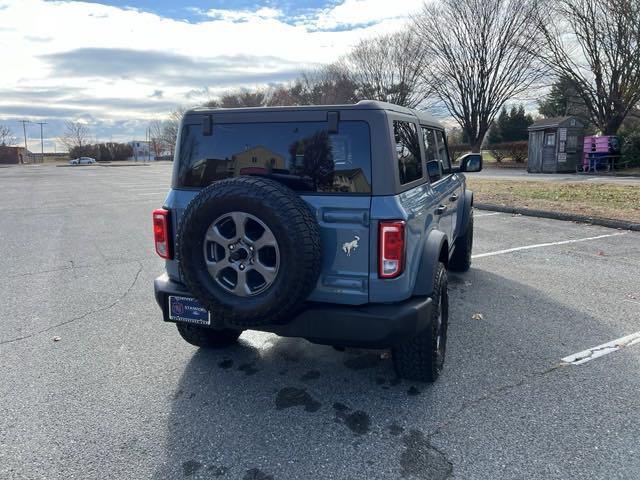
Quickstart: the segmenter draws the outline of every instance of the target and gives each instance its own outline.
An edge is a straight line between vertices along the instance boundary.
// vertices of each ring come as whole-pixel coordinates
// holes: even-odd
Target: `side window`
[[[439,154],[438,147],[436,141],[436,134],[434,130],[426,127],[422,127],[422,131],[426,152],[427,171],[429,176],[430,182],[437,182],[443,175]]]
[[[393,121],[398,163],[399,177],[401,184],[406,184],[419,179],[423,176],[421,156],[420,148],[416,125],[410,122],[398,121]]]
[[[439,158],[441,160],[443,173],[447,174],[451,173],[451,162],[444,134],[444,132],[440,130],[436,130],[436,136],[438,144]]]

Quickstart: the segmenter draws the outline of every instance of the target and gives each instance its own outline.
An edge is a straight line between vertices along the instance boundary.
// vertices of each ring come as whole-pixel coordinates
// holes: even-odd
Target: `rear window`
[[[328,133],[326,122],[241,123],[214,123],[211,136],[203,136],[201,125],[184,125],[181,136],[176,187],[204,187],[217,180],[243,175],[253,175],[275,179],[298,191],[329,193],[371,193],[371,163],[369,127],[365,121],[340,121],[338,133]]]

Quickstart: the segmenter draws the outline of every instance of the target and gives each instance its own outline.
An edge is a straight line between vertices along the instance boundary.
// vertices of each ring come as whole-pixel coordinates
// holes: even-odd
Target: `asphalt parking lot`
[[[442,377],[432,386],[396,380],[389,359],[374,352],[335,349],[257,332],[243,333],[240,346],[221,352],[203,352],[183,342],[172,324],[163,323],[153,297],[152,280],[163,271],[163,262],[153,254],[150,212],[162,204],[169,184],[170,164],[141,167],[16,167],[0,169],[0,367],[0,479],[222,478],[227,479],[538,479],[640,479],[640,342],[610,353],[605,347],[580,356],[581,364],[562,363],[562,358],[640,331],[640,233],[476,210],[475,260],[470,273],[450,276],[450,322],[446,364]]]

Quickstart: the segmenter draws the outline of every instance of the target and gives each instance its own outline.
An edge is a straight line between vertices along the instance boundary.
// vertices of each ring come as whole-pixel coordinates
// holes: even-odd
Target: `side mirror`
[[[469,153],[462,156],[458,159],[459,163],[459,172],[478,172],[482,170],[483,164],[482,153]]]

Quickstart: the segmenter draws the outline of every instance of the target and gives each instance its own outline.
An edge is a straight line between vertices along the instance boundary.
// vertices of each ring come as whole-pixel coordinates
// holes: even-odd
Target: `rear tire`
[[[205,348],[222,348],[230,346],[236,343],[242,332],[241,330],[224,329],[220,330],[213,329],[181,322],[176,324],[179,333],[183,339],[192,345]]]
[[[456,239],[454,252],[450,260],[449,265],[450,270],[458,272],[465,272],[469,270],[472,262],[473,236],[473,230],[474,226],[473,217],[473,210],[471,210],[465,235]]]
[[[434,382],[438,377],[443,367],[446,349],[448,318],[448,292],[447,273],[443,263],[439,263],[436,272],[436,279],[432,296],[432,309],[430,322],[427,328],[414,337],[407,340],[398,346],[392,349],[392,354],[395,371],[399,377],[411,380],[429,382]]]

